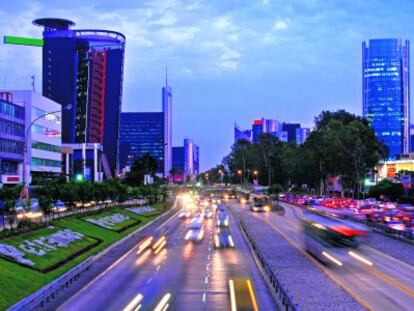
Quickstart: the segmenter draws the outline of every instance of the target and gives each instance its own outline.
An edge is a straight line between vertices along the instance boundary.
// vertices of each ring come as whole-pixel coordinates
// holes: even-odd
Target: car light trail
[[[203,238],[204,231],[203,230],[199,230],[201,231],[198,233],[197,239],[200,240]]]
[[[247,285],[248,289],[252,304],[253,308],[254,311],[258,311],[258,308],[256,299],[251,282],[249,279],[245,282],[247,282]]]
[[[218,235],[215,235],[214,238],[215,243],[215,247],[218,248],[220,245]]]
[[[158,254],[163,248],[166,244],[167,242],[165,239],[159,246],[156,250],[155,248],[154,254]]]
[[[228,237],[228,241],[230,246],[233,247],[235,246],[233,241],[232,236],[229,235]]]
[[[193,230],[189,230],[186,235],[185,238],[185,240],[188,240],[190,238],[192,231]]]
[[[142,294],[138,294],[123,310],[124,311],[134,311],[138,310],[143,306],[140,304],[144,297]]]
[[[169,301],[171,297],[171,293],[166,293],[157,305],[154,310],[155,311],[163,311],[167,310],[169,306],[168,301]]]
[[[373,266],[373,263],[372,262],[357,254],[351,251],[349,251],[348,254],[352,257],[364,263],[369,266]]]
[[[137,254],[143,253],[141,252],[143,251],[150,246],[153,239],[153,237],[148,237],[145,239],[139,244]]]
[[[161,236],[154,244],[152,247],[153,250],[155,250],[161,245],[165,242],[166,242],[166,240],[165,236]]]
[[[343,264],[343,263],[331,255],[326,252],[322,252],[323,255],[330,260],[339,266],[342,266]]]
[[[229,280],[229,285],[230,297],[231,311],[237,311],[237,306],[235,292],[234,286],[234,282],[233,280]]]

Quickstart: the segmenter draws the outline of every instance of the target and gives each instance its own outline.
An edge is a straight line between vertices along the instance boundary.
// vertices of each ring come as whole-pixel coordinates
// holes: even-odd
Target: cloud
[[[290,24],[290,19],[286,18],[288,19],[278,20],[277,19],[274,23],[273,30],[284,30],[289,28]]]
[[[173,28],[166,28],[162,29],[160,33],[164,38],[164,40],[167,40],[174,44],[180,44],[187,43],[193,39],[194,39],[195,35],[199,30],[197,27],[175,27]]]
[[[177,18],[174,14],[168,13],[166,14],[165,14],[159,19],[151,22],[151,24],[156,25],[166,26],[170,26],[175,25],[178,19]]]

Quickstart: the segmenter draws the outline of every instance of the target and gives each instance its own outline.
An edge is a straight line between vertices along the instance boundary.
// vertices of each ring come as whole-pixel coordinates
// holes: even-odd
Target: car
[[[225,210],[225,206],[222,204],[218,204],[216,209],[220,212],[224,212]]]
[[[229,225],[229,219],[228,215],[224,212],[221,212],[217,217],[217,226],[220,227],[228,227]]]
[[[214,236],[214,247],[217,248],[234,248],[235,246],[232,236],[229,229],[225,228],[219,228],[219,229],[215,235]]]
[[[196,243],[201,243],[202,240],[204,236],[204,230],[202,225],[200,228],[189,229],[186,234],[185,236],[185,240],[188,241],[190,241]]]
[[[202,227],[203,219],[202,217],[193,217],[189,223],[188,222],[187,228],[190,229],[200,229]]]
[[[187,218],[191,217],[191,212],[187,210],[183,211],[179,213],[179,218]]]
[[[63,202],[59,200],[54,203],[53,211],[56,212],[63,212],[67,210],[67,209],[64,202]]]

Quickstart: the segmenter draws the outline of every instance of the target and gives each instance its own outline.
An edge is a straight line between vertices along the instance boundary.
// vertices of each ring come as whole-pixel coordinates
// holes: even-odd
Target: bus
[[[271,206],[272,204],[270,199],[268,196],[260,194],[261,195],[250,195],[250,209],[255,212],[268,212],[271,210]]]
[[[350,263],[353,259],[371,266],[373,263],[362,255],[359,247],[368,234],[368,230],[364,227],[354,223],[340,219],[333,218],[308,212],[303,215],[302,221],[304,236],[305,250],[325,264],[334,264],[338,266],[342,266],[346,263]]]
[[[240,203],[245,204],[249,201],[250,197],[250,191],[246,190],[238,190],[236,193],[237,199],[238,199]]]

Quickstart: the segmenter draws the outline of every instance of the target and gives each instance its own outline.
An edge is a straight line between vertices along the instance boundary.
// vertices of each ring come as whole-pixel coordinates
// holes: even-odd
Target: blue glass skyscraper
[[[409,40],[403,41],[400,39],[375,39],[362,43],[362,50],[363,114],[368,120],[375,132],[377,136],[389,149],[389,158],[394,159],[398,155],[408,153],[410,144],[409,135],[410,121],[409,62]]]
[[[104,169],[107,177],[114,174],[118,166],[118,146],[119,126],[122,97],[125,39],[123,34],[112,31],[92,29],[74,29],[70,28],[76,24],[70,20],[54,18],[41,18],[32,22],[36,25],[44,27],[43,36],[43,95],[59,103],[63,106],[70,105],[71,109],[62,109],[62,140],[64,144],[98,143],[103,146]]]

